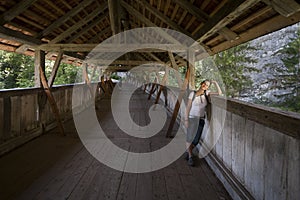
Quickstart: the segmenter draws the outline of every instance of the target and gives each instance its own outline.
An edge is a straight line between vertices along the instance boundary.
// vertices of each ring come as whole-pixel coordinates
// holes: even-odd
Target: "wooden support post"
[[[63,54],[63,50],[62,52],[61,50],[57,56],[56,60],[53,67],[51,75],[48,81],[48,85],[51,89],[52,88],[54,81],[56,77],[57,72],[62,59]]]
[[[171,63],[172,68],[175,70],[175,75],[177,79],[179,88],[181,88],[182,84],[182,83],[181,79],[179,75],[179,71],[177,70],[179,70],[178,66],[175,61],[175,59],[172,52],[168,52],[168,53]]]
[[[108,82],[111,89],[111,94],[113,92],[114,86],[111,78],[109,76],[109,78]]]
[[[152,95],[155,91],[155,86],[156,88],[157,83],[152,83],[152,85],[151,89],[149,93],[148,99],[149,101]],[[155,80],[156,80],[156,79],[155,78]]]
[[[100,87],[103,92],[106,93],[106,87],[104,79],[104,74],[103,76],[102,74],[101,79]]]
[[[146,90],[149,84],[150,87],[150,83],[148,83],[149,81],[149,74],[150,73],[146,74],[145,79],[147,84],[145,84],[144,91],[145,94],[146,92]]]
[[[190,70],[188,66],[188,68],[185,77],[185,79],[183,85],[183,86],[180,91],[177,102],[176,102],[172,117],[166,134],[166,137],[171,137],[169,138],[175,137],[172,134],[172,132],[174,125],[175,124],[178,113],[180,106],[181,103],[184,95],[186,91],[187,86],[189,81],[190,74]]]
[[[147,88],[148,84],[146,84],[145,83],[143,92],[145,93]]]
[[[195,89],[195,52],[193,50],[189,49],[187,52],[188,66],[189,72],[190,70],[189,81],[189,88],[193,90]]]
[[[158,86],[160,86],[156,99],[155,104],[158,104],[162,90],[164,89],[167,79],[169,70],[168,69],[167,67],[166,67],[164,76],[160,85]]]
[[[149,94],[148,99],[149,101],[152,95],[155,91],[157,88],[158,86],[159,88],[159,82],[160,82],[158,73],[156,70],[155,75],[156,75],[154,80],[154,84],[153,82],[152,87]]]
[[[40,69],[39,70],[40,66],[43,70],[44,72],[45,68],[45,52],[40,50],[36,50],[35,53],[35,59],[34,63],[35,69],[35,87],[39,87],[43,86],[41,84]]]
[[[93,91],[91,87],[91,83],[90,85],[91,82],[88,76],[88,68],[87,70],[88,65],[86,64],[84,65],[83,66],[83,76],[84,74],[85,83],[88,87],[91,95],[91,98],[94,99],[94,95]]]
[[[106,83],[107,84],[109,89],[110,89],[110,93],[114,92],[113,91],[113,87],[114,89],[113,83],[111,79],[111,76],[112,72],[107,72],[107,76]]]
[[[40,71],[40,76],[42,84],[42,85],[47,96],[49,101],[50,106],[54,114],[57,121],[58,127],[62,134],[65,135],[65,134],[62,122],[60,116],[58,108],[54,98],[50,89],[47,82],[46,77],[44,73],[44,71],[42,67],[41,66],[39,67]]]

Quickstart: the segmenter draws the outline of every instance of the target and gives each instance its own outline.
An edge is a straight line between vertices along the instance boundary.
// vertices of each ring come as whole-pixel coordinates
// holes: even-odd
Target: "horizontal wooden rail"
[[[229,98],[219,97],[221,96],[216,96],[212,98],[213,104],[235,114],[239,115],[246,118],[283,133],[295,138],[300,139],[300,114],[291,112],[284,111],[277,109],[245,102]],[[226,108],[223,106],[226,105]]]

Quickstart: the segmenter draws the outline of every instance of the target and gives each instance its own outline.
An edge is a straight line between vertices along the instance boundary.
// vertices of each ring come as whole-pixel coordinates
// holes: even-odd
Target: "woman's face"
[[[201,88],[204,90],[207,90],[209,87],[210,86],[210,82],[208,81],[206,81],[201,84]]]

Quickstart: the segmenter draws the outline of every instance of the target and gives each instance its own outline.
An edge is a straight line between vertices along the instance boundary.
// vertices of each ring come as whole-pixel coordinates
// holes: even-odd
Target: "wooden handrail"
[[[300,139],[300,114],[292,112],[284,111],[278,109],[246,102],[230,98],[226,98],[219,96],[213,96],[212,99],[212,104],[233,113],[251,120],[261,124],[278,131],[285,134],[295,138]]]

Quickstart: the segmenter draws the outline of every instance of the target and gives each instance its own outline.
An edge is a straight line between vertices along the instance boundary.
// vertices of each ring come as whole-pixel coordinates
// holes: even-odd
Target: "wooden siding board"
[[[245,163],[244,168],[245,166],[244,180],[245,186],[248,191],[253,191],[253,182],[252,178],[253,180],[252,174],[253,170],[251,166],[254,158],[253,157],[253,149],[252,151],[253,146],[253,142],[255,134],[254,131],[255,122],[250,120],[246,120],[245,129],[245,135],[246,139],[245,140]]]
[[[284,135],[278,132],[268,128],[266,128],[264,133],[265,133],[264,137],[265,141],[264,148],[264,152],[265,158],[264,156],[265,163],[264,161],[265,166],[264,187],[265,191],[264,192],[264,199],[273,199],[275,200],[286,199],[286,167],[285,163],[286,153],[286,144],[285,140]]]
[[[240,116],[233,114],[232,117],[233,124],[232,129],[232,167],[233,175],[234,173],[242,184],[244,181],[244,171],[245,159],[244,161],[245,155],[245,149],[244,151],[245,145],[245,119]]]
[[[5,140],[7,140],[11,138],[11,125],[12,123],[11,118],[12,114],[11,105],[11,98],[9,97],[5,97],[3,102],[4,104],[3,112],[4,118],[4,125],[3,123],[4,127],[3,138]]]
[[[4,118],[5,120],[4,111],[4,102],[3,98],[0,98],[0,142],[1,144],[4,139]]]
[[[214,110],[215,110],[214,114],[216,115],[212,116],[217,119],[215,125],[216,130],[215,134],[215,138],[214,139],[216,142],[216,152],[219,156],[220,159],[223,160],[223,141],[222,137],[223,137],[224,126],[223,110],[221,108],[215,107]]]
[[[251,170],[252,178],[250,184],[250,189],[251,193],[255,199],[263,199],[264,195],[264,189],[265,191],[264,184],[264,140],[265,142],[264,136],[265,128],[264,126],[256,123],[254,129],[253,139],[252,146],[252,157]]]
[[[223,162],[228,169],[231,169],[232,165],[232,115],[230,112],[226,112],[226,116],[224,128],[223,133]]]
[[[292,200],[296,200],[300,199],[300,189],[299,191],[300,180],[300,140],[296,140],[290,137],[287,140],[288,149],[287,160],[287,174],[288,172],[287,179],[287,184],[288,190],[286,198]]]
[[[15,96],[17,97],[11,97],[12,103],[12,115],[11,119],[13,123],[11,129],[14,135],[16,136],[20,136],[21,128],[21,111],[22,109],[21,104],[21,100],[20,96]]]

